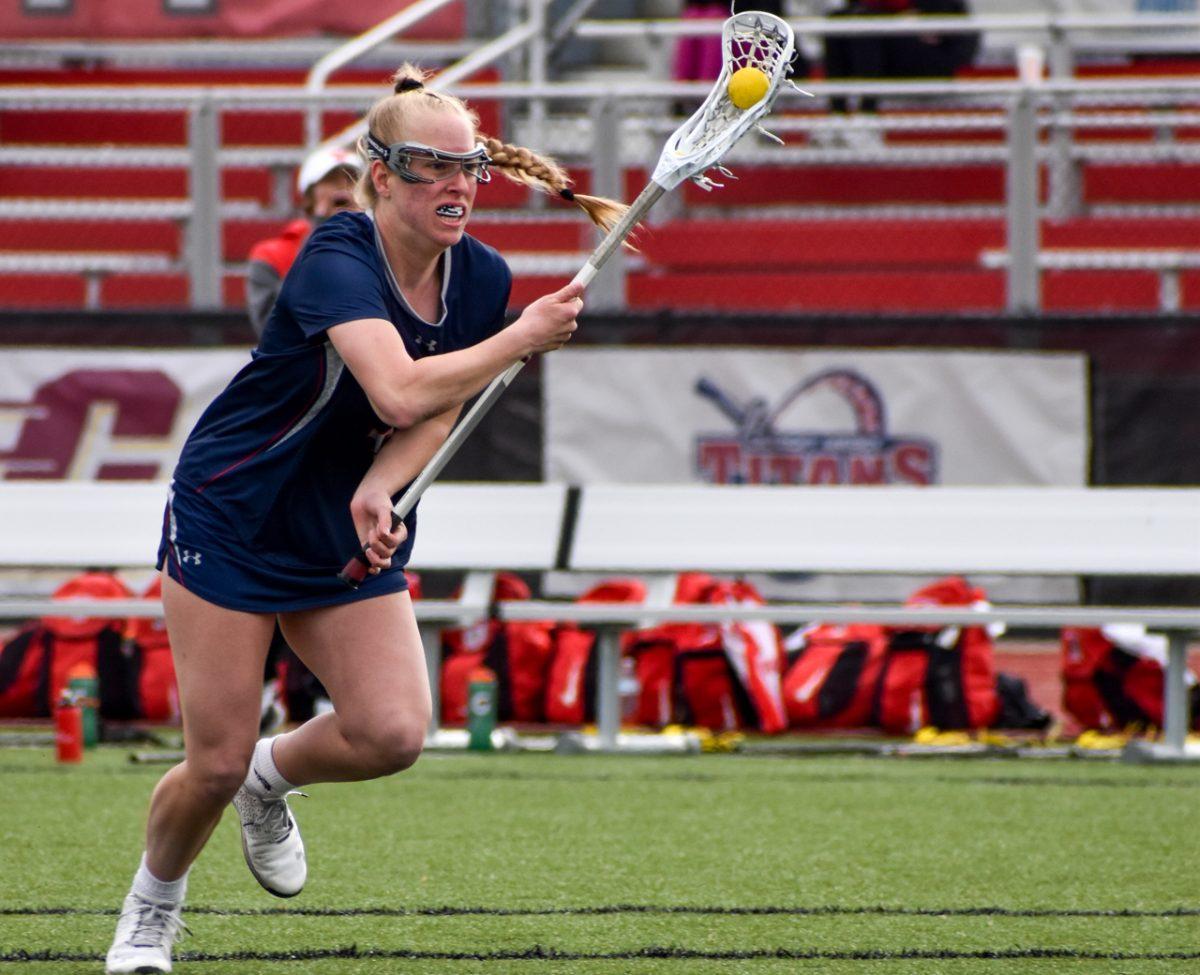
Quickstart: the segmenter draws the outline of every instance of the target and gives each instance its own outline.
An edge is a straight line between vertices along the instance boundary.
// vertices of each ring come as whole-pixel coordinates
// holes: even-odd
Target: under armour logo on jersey
[[[422,340],[418,340],[420,344],[424,346],[426,352],[433,353],[437,351],[438,345],[437,341],[434,339],[426,339]]]
[[[192,550],[182,549],[178,551],[181,563],[186,564],[190,563],[197,566],[201,564],[202,560],[202,553]]]

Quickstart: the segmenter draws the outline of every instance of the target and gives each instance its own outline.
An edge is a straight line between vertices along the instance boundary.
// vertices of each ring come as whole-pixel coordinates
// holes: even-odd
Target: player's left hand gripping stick
[[[347,563],[339,573],[338,576],[341,581],[352,589],[358,589],[369,573],[372,567],[366,555],[368,544],[364,543],[363,547]],[[390,531],[394,533],[401,529],[404,516],[393,510],[391,514],[391,520]]]

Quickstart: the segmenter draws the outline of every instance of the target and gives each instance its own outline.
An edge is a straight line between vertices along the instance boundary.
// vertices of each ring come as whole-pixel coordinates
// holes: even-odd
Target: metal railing
[[[311,94],[317,94],[326,89],[329,79],[336,70],[371,52],[426,18],[447,6],[456,0],[419,0],[374,27],[352,38],[320,58],[309,71],[305,83],[305,91]],[[306,111],[305,144],[310,150],[321,141],[321,121],[319,113],[313,106]]]
[[[1200,23],[1194,14],[1072,15],[1060,13],[951,16],[796,17],[788,20],[799,38],[940,33],[982,33],[988,47],[1015,51],[1031,44],[1045,47],[1046,61],[1052,77],[1067,78],[1073,71],[1076,53],[1081,50],[1194,51]],[[647,41],[659,47],[666,41],[687,37],[711,36],[719,32],[719,21],[699,19],[680,20],[583,20],[576,25],[574,35],[582,39],[626,39]]]
[[[1155,162],[1200,159],[1200,140],[1161,138],[1144,142],[1076,142],[1073,134],[1139,126],[1169,132],[1195,123],[1200,112],[1200,80],[1054,81],[1033,84],[1014,81],[809,84],[819,101],[835,94],[873,94],[914,114],[838,118],[813,110],[813,102],[784,96],[772,124],[783,133],[808,137],[807,142],[778,147],[748,140],[731,151],[729,162],[795,166],[852,162],[882,165],[962,165],[982,162],[1003,163],[1007,169],[1008,304],[1015,311],[1036,311],[1039,306],[1039,226],[1044,216],[1064,216],[1078,210],[1079,167],[1091,161]],[[0,89],[0,108],[179,108],[189,113],[187,148],[105,147],[78,152],[27,146],[0,147],[0,164],[74,165],[85,157],[89,165],[188,166],[190,205],[184,216],[167,200],[162,206],[186,226],[184,264],[191,281],[191,304],[198,309],[220,305],[220,238],[219,173],[228,166],[270,165],[291,168],[303,158],[301,149],[221,147],[218,134],[221,112],[251,108],[291,112],[320,108],[361,109],[380,93],[376,88],[340,86],[322,93],[306,93],[283,87],[244,88],[231,86],[183,88]],[[474,101],[528,102],[535,94],[549,105],[591,106],[583,124],[563,122],[563,130],[583,136],[576,144],[541,146],[592,166],[597,184],[617,193],[621,169],[653,162],[663,137],[676,123],[667,112],[672,101],[700,98],[708,89],[706,82],[659,83],[649,103],[644,85],[563,82],[538,86],[522,83],[457,85],[455,90]],[[991,131],[997,140],[991,145],[942,143],[925,146],[828,147],[814,138],[820,133],[856,131],[907,132],[915,129]],[[1038,201],[1038,174],[1044,168],[1050,177],[1047,202]],[[105,209],[115,217],[119,203]]]
[[[1003,163],[1006,173],[1007,272],[1009,309],[1034,313],[1040,306],[1039,226],[1043,216],[1068,217],[1082,212],[1080,167],[1091,162],[1175,162],[1200,160],[1200,141],[1177,137],[1179,130],[1200,120],[1200,80],[1069,81],[1074,49],[1103,33],[1140,45],[1132,32],[1160,32],[1145,44],[1158,45],[1163,31],[1200,33],[1200,22],[1193,16],[1143,14],[1130,17],[1077,17],[1051,14],[990,17],[795,18],[792,26],[812,36],[969,31],[1047,41],[1051,79],[1027,77],[1022,81],[805,82],[818,98],[801,103],[785,94],[770,125],[797,140],[781,148],[747,140],[730,152],[730,162],[798,166],[848,162],[901,166]],[[677,125],[671,105],[698,101],[707,92],[708,82],[582,83],[545,81],[549,52],[563,40],[635,37],[656,42],[717,33],[720,21],[601,21],[581,19],[591,0],[577,0],[558,25],[547,23],[548,0],[524,0],[525,18],[443,70],[433,82],[474,100],[494,100],[526,110],[523,135],[528,143],[592,166],[596,186],[620,196],[622,168],[652,163],[666,134]],[[376,88],[325,85],[336,69],[383,46],[450,0],[420,0],[395,17],[319,58],[303,91],[285,87],[124,87],[0,90],[0,107],[182,109],[189,115],[187,148],[87,148],[87,165],[186,166],[190,174],[190,208],[182,214],[166,200],[162,209],[185,226],[184,264],[193,308],[217,308],[221,298],[220,220],[220,173],[233,165],[274,167],[281,187],[283,172],[301,162],[303,149],[222,147],[218,131],[222,112],[249,108],[303,113],[307,146],[316,141],[324,109],[362,111],[383,92]],[[519,50],[527,55],[529,82],[465,85],[461,80]],[[51,147],[1,146],[0,164],[70,165],[83,156]],[[873,96],[911,114],[841,116],[826,114],[823,107],[835,96]],[[914,130],[948,133],[958,130],[994,133],[992,144],[962,143],[949,137],[930,145],[890,144],[882,136]],[[1078,132],[1097,133],[1135,125],[1153,127],[1165,135],[1140,144],[1076,140]],[[605,294],[618,306],[623,302],[619,259]],[[351,142],[363,129],[358,122],[326,142]],[[1048,172],[1049,195],[1044,205],[1037,195],[1041,170]],[[574,116],[549,123],[555,106],[566,106]],[[563,131],[577,133],[574,144],[560,144]]]
[[[416,600],[413,607],[421,630],[432,687],[436,696],[441,666],[435,624],[466,625],[484,618],[490,610],[503,621],[551,621],[593,628],[597,631],[596,711],[600,751],[617,751],[620,717],[618,680],[621,632],[662,623],[701,623],[714,624],[763,622],[777,625],[850,624],[870,623],[900,627],[1005,625],[1010,631],[1026,629],[1042,632],[1065,627],[1098,627],[1118,623],[1136,623],[1165,633],[1169,639],[1164,689],[1164,729],[1161,743],[1132,741],[1124,752],[1126,758],[1138,761],[1179,761],[1198,757],[1187,745],[1190,711],[1187,693],[1189,644],[1200,630],[1200,613],[1188,609],[1148,608],[1007,606],[986,609],[939,607],[819,605],[810,604],[645,606],[636,604],[575,604],[552,601],[507,601],[489,606],[486,594],[491,586],[481,592],[465,592],[459,600]],[[50,615],[74,618],[163,619],[163,608],[159,599],[54,599],[53,598],[0,598],[0,619],[23,619]],[[436,697],[431,731],[438,729]]]

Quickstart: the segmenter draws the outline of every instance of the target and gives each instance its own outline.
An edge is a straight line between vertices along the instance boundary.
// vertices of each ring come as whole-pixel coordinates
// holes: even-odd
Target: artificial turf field
[[[267,973],[459,973],[696,975],[700,973],[947,973],[1200,973],[1200,767],[1139,767],[1099,762],[868,758],[634,757],[501,754],[426,755],[412,771],[386,781],[310,787],[311,798],[293,801],[308,847],[310,877],[304,893],[285,902],[260,890],[243,864],[233,812],[228,812],[191,875],[186,919],[193,933],[177,946],[176,972],[200,975]],[[100,972],[118,907],[139,858],[146,800],[163,767],[130,764],[121,749],[100,749],[78,767],[57,767],[48,751],[7,748],[0,758],[0,974]]]

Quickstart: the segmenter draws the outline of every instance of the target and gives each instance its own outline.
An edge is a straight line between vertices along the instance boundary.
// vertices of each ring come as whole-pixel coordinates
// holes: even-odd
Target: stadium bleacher
[[[812,138],[823,118],[795,100],[781,107],[779,124],[789,145],[772,161],[771,146],[744,148],[734,169],[741,178],[712,195],[688,185],[673,213],[662,216],[641,244],[642,260],[627,276],[627,306],[633,309],[1002,311],[1005,303],[1004,269],[982,265],[981,252],[1003,246],[1005,235],[1005,117],[996,107],[907,100],[886,106],[874,124],[884,138],[871,153],[819,149]],[[33,64],[0,46],[0,195],[0,308],[171,308],[189,303],[186,259],[188,110],[182,106],[71,104],[71,92],[99,85],[134,96],[148,86],[300,87],[306,68],[291,62],[265,66],[251,55],[216,65],[199,64],[159,41],[153,66],[95,51],[85,63],[74,50]],[[1200,127],[1188,108],[1200,99],[1200,90],[1173,96],[1178,120],[1165,119],[1161,99],[1078,106],[1075,123],[1077,199],[1071,213],[1046,213],[1041,230],[1046,248],[1195,248],[1200,242],[1199,164],[1194,158]],[[293,205],[286,177],[304,150],[302,110],[226,107],[220,118],[221,146],[249,153],[222,166],[221,304],[234,309],[243,303],[243,263],[251,243],[275,231]],[[498,180],[481,192],[472,232],[519,259],[514,305],[522,305],[559,278],[557,271],[538,273],[536,256],[584,252],[590,235],[570,214],[528,210],[528,193]],[[1151,269],[1080,267],[1045,271],[1043,305],[1047,311],[1149,312],[1158,309],[1158,278]],[[1074,72],[1079,78],[1196,77],[1200,62],[1177,54],[1161,60],[1081,58]],[[562,111],[552,107],[546,142],[562,153],[585,189],[592,177],[588,150],[554,132],[579,128],[568,104]],[[343,68],[334,81],[364,92],[387,72],[376,66]],[[1180,276],[1180,308],[1200,306],[1200,272],[1185,269]],[[520,131],[494,102],[483,104],[485,130]],[[18,93],[33,87],[61,91],[62,104],[22,105]],[[342,105],[323,113],[327,135],[350,123],[359,113]],[[1011,78],[1013,70],[992,65],[968,70],[962,82]],[[623,162],[627,196],[637,191],[645,173],[627,157]],[[460,34],[427,40],[441,57],[465,40]],[[78,255],[72,262],[36,261],[41,254]],[[1120,117],[1089,127],[1102,112]],[[622,131],[647,124],[635,117]],[[474,80],[500,79],[495,70]]]

